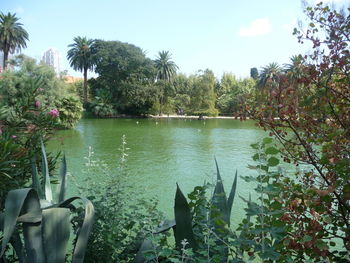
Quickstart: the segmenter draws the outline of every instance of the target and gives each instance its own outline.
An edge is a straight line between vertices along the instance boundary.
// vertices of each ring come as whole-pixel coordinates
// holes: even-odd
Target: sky
[[[15,13],[29,34],[29,41],[22,53],[40,60],[47,49],[54,48],[59,51],[61,59],[61,70],[68,70],[69,75],[82,76],[82,72],[76,72],[70,67],[66,57],[69,44],[73,43],[73,37],[80,36],[93,39],[116,40],[133,44],[141,48],[146,52],[147,57],[155,59],[159,51],[166,50],[172,54],[172,60],[179,66],[179,72],[187,74],[194,74],[197,70],[211,69],[219,79],[224,72],[234,73],[237,77],[249,77],[251,67],[260,68],[272,62],[276,62],[281,64],[288,63],[291,56],[296,54],[308,52],[307,46],[298,44],[297,38],[292,34],[293,30],[298,24],[298,20],[304,21],[302,0],[119,0],[0,0],[0,11],[4,13],[10,12]],[[325,0],[339,6],[348,5],[350,0]],[[309,0],[309,3],[314,3],[318,0]]]

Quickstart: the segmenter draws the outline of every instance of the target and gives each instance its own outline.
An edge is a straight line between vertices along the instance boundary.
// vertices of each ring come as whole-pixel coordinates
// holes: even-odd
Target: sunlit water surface
[[[159,201],[159,207],[169,218],[173,216],[173,208],[174,198],[177,182],[185,194],[190,192],[194,186],[215,180],[216,174],[214,158],[217,159],[227,193],[232,183],[237,169],[239,175],[251,175],[257,173],[246,166],[252,163],[251,157],[255,152],[250,146],[268,135],[263,131],[256,127],[252,121],[226,120],[218,119],[201,121],[193,120],[161,119],[84,119],[72,130],[59,131],[50,142],[48,147],[48,151],[64,151],[67,157],[68,169],[76,180],[70,180],[69,188],[69,194],[76,194],[77,190],[76,184],[83,183],[85,174],[81,172],[86,168],[85,164],[90,145],[92,147],[96,157],[106,162],[112,169],[116,169],[120,155],[121,136],[126,135],[128,151],[127,163],[128,167],[128,179],[137,191],[140,197],[147,198],[156,197]],[[232,211],[232,219],[237,222],[243,217],[245,204],[240,197],[247,198],[249,193],[253,193],[254,186],[239,179],[236,197]],[[95,175],[96,180],[103,180],[105,175]]]

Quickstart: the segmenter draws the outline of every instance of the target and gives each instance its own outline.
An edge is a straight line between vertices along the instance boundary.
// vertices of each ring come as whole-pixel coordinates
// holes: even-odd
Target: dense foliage
[[[89,79],[91,97],[86,109],[98,117],[114,117],[121,114],[131,115],[162,114],[177,114],[217,116],[220,112],[226,115],[237,115],[244,100],[252,98],[255,81],[250,78],[237,80],[233,74],[225,74],[220,82],[216,79],[213,72],[208,69],[189,76],[182,74],[176,74],[177,66],[168,51],[161,51],[154,61],[146,57],[145,53],[139,47],[118,41],[110,41],[96,40],[90,43],[91,62],[98,77]],[[73,48],[68,55],[72,57]],[[230,83],[229,78],[234,79]]]
[[[115,110],[122,113],[135,114],[135,115],[145,113],[152,105],[154,91],[153,86],[155,75],[155,68],[152,61],[146,57],[143,51],[136,46],[118,41],[109,41],[95,40],[94,51],[96,62],[95,71],[99,76],[89,82],[93,96],[101,97],[101,93],[108,94],[105,97],[109,99],[108,103],[113,105]]]
[[[74,67],[84,71],[83,99],[87,103],[86,71],[94,67],[99,76],[89,81],[92,98],[86,108],[99,117],[113,117],[118,114],[177,113],[215,116],[220,114],[251,116],[278,141],[275,145],[270,137],[252,146],[256,152],[251,166],[258,176],[242,176],[244,180],[255,183],[256,200],[247,199],[246,218],[237,226],[230,226],[230,217],[234,194],[233,189],[227,199],[218,169],[218,180],[210,200],[207,196],[209,185],[195,187],[186,200],[178,186],[174,206],[175,221],[160,223],[162,216],[156,209],[156,203],[137,198],[127,181],[126,156],[126,143],[123,137],[118,175],[112,174],[104,164],[94,160],[91,149],[87,161],[87,185],[79,188],[96,204],[96,222],[91,240],[82,244],[77,240],[76,247],[88,247],[86,262],[230,262],[350,262],[350,85],[350,10],[336,11],[320,3],[305,10],[309,22],[305,32],[294,30],[300,42],[310,42],[313,46],[313,54],[293,56],[289,64],[282,66],[274,62],[263,67],[260,74],[256,68],[251,68],[251,79],[237,79],[233,74],[225,73],[219,82],[209,68],[190,76],[175,74],[177,68],[167,51],[160,52],[155,61],[150,60],[141,49],[133,45],[117,41],[89,40],[85,38],[75,38],[68,55]],[[14,70],[3,73],[0,78],[0,182],[0,207],[8,190],[25,186],[31,176],[34,190],[26,189],[10,191],[5,214],[0,214],[0,229],[2,234],[1,256],[7,248],[8,241],[13,243],[18,257],[31,262],[40,257],[43,262],[52,260],[45,249],[63,245],[56,240],[48,238],[52,231],[66,243],[69,230],[69,211],[71,200],[65,201],[61,193],[56,204],[51,192],[49,172],[54,168],[55,158],[45,155],[43,142],[56,127],[73,127],[83,112],[80,99],[69,91],[79,92],[77,87],[69,87],[54,74],[53,70],[21,55],[13,62]],[[74,229],[79,235],[84,235],[84,219],[93,213],[92,205],[84,198],[86,214],[73,218]],[[4,17],[20,27],[15,16],[0,14],[0,49],[8,48],[3,32]],[[22,30],[21,41],[13,40],[13,48],[25,46],[26,32]],[[297,168],[295,174],[278,166],[282,161]],[[23,223],[24,237],[19,239],[19,233],[14,231],[16,222]],[[67,254],[51,252],[61,263]],[[173,227],[175,243],[169,238],[169,232],[162,233]],[[98,174],[106,176],[109,180],[100,184]],[[26,250],[16,247],[23,239],[26,243]],[[37,159],[41,151],[43,157],[41,162]],[[45,233],[36,236],[33,230]],[[60,170],[65,179],[66,169]],[[37,188],[42,182],[46,189]],[[44,178],[38,179],[38,170]],[[90,233],[91,221],[86,230]],[[80,263],[84,255],[78,255]]]
[[[285,244],[301,263],[306,257],[317,258],[323,257],[331,261],[342,262],[349,260],[350,242],[350,207],[349,203],[350,183],[350,147],[350,120],[349,116],[350,108],[350,77],[350,54],[349,50],[350,22],[349,8],[340,12],[329,8],[321,3],[316,6],[306,8],[306,14],[310,20],[305,32],[294,30],[300,42],[310,42],[313,46],[313,51],[310,55],[293,57],[292,63],[288,65],[288,71],[282,72],[276,64],[266,68],[259,98],[255,107],[248,106],[251,115],[257,119],[261,127],[271,131],[271,135],[275,136],[281,145],[281,151],[285,161],[297,164],[306,164],[310,171],[299,174],[297,183],[288,183],[289,188],[280,187],[282,196],[280,205],[284,206],[286,211],[283,217],[290,227]],[[343,249],[332,248],[336,239],[340,242]]]
[[[55,129],[63,127],[72,127],[80,119],[82,108],[80,101],[66,91],[66,86],[63,81],[57,78],[53,70],[45,65],[37,65],[33,59],[20,56],[13,61],[15,70],[11,71],[6,71],[1,75],[0,82],[0,95],[2,99],[0,103],[0,118],[1,156],[0,163],[1,193],[0,198],[2,207],[4,198],[9,190],[22,187],[27,183],[30,176],[31,167],[30,162],[31,158],[40,151],[39,143],[40,137],[46,140],[48,135]],[[49,155],[50,167],[53,168],[55,158]]]

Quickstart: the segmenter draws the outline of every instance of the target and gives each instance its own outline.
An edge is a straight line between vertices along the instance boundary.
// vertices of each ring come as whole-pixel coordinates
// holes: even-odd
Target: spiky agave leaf
[[[21,214],[29,213],[38,214],[35,216],[40,216],[41,212],[40,207],[40,203],[39,198],[35,190],[30,188],[26,188],[22,189],[18,189],[10,191],[7,196],[5,203],[5,209],[3,229],[3,235],[2,246],[0,254],[0,258],[2,257],[5,251],[6,247],[10,240],[14,232],[17,221]],[[44,263],[45,261],[41,239],[41,228],[40,224],[36,223],[23,223],[23,231],[28,262],[33,262]],[[28,242],[29,239],[32,242]]]
[[[192,217],[188,203],[177,183],[177,188],[176,192],[174,209],[176,226],[175,225],[174,232],[176,245],[180,250],[182,247],[182,241],[186,239],[189,247],[195,250],[197,246],[194,236],[192,225]]]
[[[50,203],[54,202],[53,201],[53,197],[52,192],[50,179],[49,172],[47,157],[44,144],[42,138],[40,141],[41,145],[42,157],[42,170],[44,178],[45,192],[45,199]]]
[[[86,250],[89,236],[91,231],[94,217],[94,207],[90,200],[87,199],[83,197],[72,197],[62,202],[57,206],[60,207],[70,207],[72,202],[79,199],[82,201],[85,209],[85,214],[83,222],[78,234],[75,247],[74,249],[72,263],[83,263]]]
[[[51,208],[42,210],[42,240],[44,247],[45,257],[47,262],[54,263],[65,263],[67,244],[68,246],[70,231],[70,210],[66,208]]]
[[[227,199],[228,213],[228,225],[230,225],[231,212],[232,210],[233,203],[235,196],[236,192],[237,184],[238,173],[236,169],[236,171],[235,178],[232,185],[228,200]]]
[[[226,224],[229,224],[229,211],[227,203],[227,199],[219,169],[218,164],[216,158],[215,160],[216,167],[217,173],[217,180],[212,198],[212,203],[213,207],[211,210],[211,218],[213,219],[215,218],[224,220]]]
[[[62,159],[62,164],[61,164],[59,176],[60,180],[60,189],[58,198],[58,202],[62,202],[64,201],[67,185],[66,176],[67,178],[67,167],[65,155],[64,155]]]
[[[40,181],[38,172],[36,163],[36,159],[34,155],[31,160],[31,166],[32,172],[31,170],[32,178],[32,188],[34,188],[37,192],[40,199],[43,199],[44,197],[41,184]]]

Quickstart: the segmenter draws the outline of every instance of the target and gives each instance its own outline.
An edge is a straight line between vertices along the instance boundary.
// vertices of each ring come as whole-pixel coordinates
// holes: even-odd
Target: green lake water
[[[126,135],[128,151],[127,163],[128,167],[128,179],[143,198],[156,197],[159,201],[159,207],[169,218],[173,216],[173,203],[177,182],[187,195],[196,185],[202,185],[204,181],[211,182],[215,181],[216,174],[214,158],[216,157],[218,162],[227,193],[232,184],[237,169],[239,175],[256,174],[246,166],[252,163],[251,156],[255,153],[249,145],[257,142],[266,136],[265,132],[255,126],[253,121],[247,121],[214,119],[202,121],[194,120],[162,119],[84,119],[72,130],[58,131],[47,147],[49,151],[64,151],[67,158],[68,170],[76,179],[77,185],[84,180],[82,170],[86,169],[85,165],[89,147],[92,147],[96,157],[104,161],[112,168],[116,168],[120,154],[121,136]],[[254,186],[239,179],[232,215],[233,221],[243,218],[245,205],[239,196],[247,198]],[[74,194],[78,190],[71,179],[69,194]],[[96,175],[96,180],[104,180],[103,175]]]

